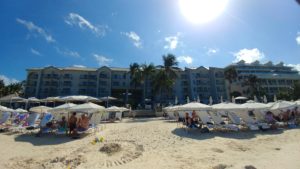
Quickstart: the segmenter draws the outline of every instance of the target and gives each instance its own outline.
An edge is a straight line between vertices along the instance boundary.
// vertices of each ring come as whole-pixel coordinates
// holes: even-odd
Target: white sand
[[[71,168],[85,168],[89,169],[98,168],[160,168],[164,169],[168,168],[189,169],[210,169],[221,164],[225,165],[231,169],[243,169],[246,165],[251,165],[259,169],[300,169],[300,129],[270,131],[266,132],[231,132],[227,133],[217,132],[202,134],[197,131],[186,133],[182,128],[177,128],[177,124],[172,122],[156,119],[137,119],[135,120],[125,119],[120,123],[106,124],[104,129],[96,135],[105,137],[104,143],[97,143],[93,146],[90,142],[96,137],[92,134],[80,139],[73,140],[68,137],[48,135],[38,138],[31,135],[26,135],[14,134],[10,135],[3,133],[0,134],[0,168],[24,169],[57,168],[68,169],[68,163]],[[121,151],[111,155],[98,151],[102,146],[110,143],[116,143],[121,145]]]

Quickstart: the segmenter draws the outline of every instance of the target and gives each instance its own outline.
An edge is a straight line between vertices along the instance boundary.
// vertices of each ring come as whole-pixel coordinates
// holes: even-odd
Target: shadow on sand
[[[77,139],[72,139],[72,138],[65,135],[61,135],[45,134],[40,137],[36,137],[35,135],[27,134],[20,134],[15,137],[15,141],[18,142],[26,142],[30,143],[35,146],[41,146],[52,145],[56,145],[71,142],[83,138],[81,137],[85,137],[85,135],[81,136]]]
[[[263,131],[248,131],[250,130],[244,131],[238,131],[236,132],[232,131],[226,132],[216,131],[212,131],[208,133],[201,133],[199,129],[193,129],[188,131],[188,132],[183,128],[177,128],[172,131],[173,134],[178,136],[180,137],[193,139],[200,140],[210,139],[216,137],[220,137],[234,139],[250,139],[254,138],[259,135],[274,135],[283,133],[285,130],[286,129],[282,129]]]

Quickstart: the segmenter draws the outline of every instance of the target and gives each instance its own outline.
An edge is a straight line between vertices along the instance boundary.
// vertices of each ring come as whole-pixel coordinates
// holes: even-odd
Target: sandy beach
[[[146,119],[124,119],[119,123],[109,123],[101,126],[102,130],[95,135],[98,137],[102,136],[105,141],[94,144],[91,143],[95,136],[94,134],[90,134],[80,139],[73,139],[63,136],[52,135],[50,134],[39,137],[29,134],[1,133],[0,136],[0,168],[9,169],[40,169],[44,168],[49,169],[59,168],[63,169],[72,168],[80,169],[107,168],[157,168],[193,169],[197,168],[202,169],[241,169],[245,168],[252,169],[254,167],[258,169],[300,169],[300,163],[299,159],[300,155],[300,129],[282,129],[264,132],[260,131],[256,132],[251,131],[229,132],[213,132],[204,134],[197,131],[193,131],[186,133],[182,128],[178,128],[176,123],[158,118],[148,118]],[[110,145],[115,142],[118,146],[115,152],[108,154],[99,150],[105,145]]]

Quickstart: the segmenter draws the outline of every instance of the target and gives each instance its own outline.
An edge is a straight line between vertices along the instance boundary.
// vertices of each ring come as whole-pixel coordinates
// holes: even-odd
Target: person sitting
[[[276,121],[273,116],[273,113],[269,111],[267,113],[266,111],[265,119],[267,123],[271,124],[275,124],[276,122]]]
[[[67,131],[67,123],[65,115],[64,117],[63,115],[61,121],[58,121],[57,125],[58,123],[57,127],[58,131],[62,132],[63,131]]]
[[[74,112],[69,119],[68,123],[69,127],[69,134],[72,135],[76,132],[76,128],[77,122],[76,112]]]
[[[89,127],[89,117],[88,119],[87,114],[82,114],[80,119],[78,120],[77,127],[77,131],[86,131]]]
[[[182,120],[184,125],[189,126],[189,123],[191,123],[190,116],[189,118],[189,113],[187,112],[186,111],[184,119]]]
[[[191,122],[193,127],[201,128],[202,126],[199,121],[199,117],[196,113],[194,109],[192,113]]]

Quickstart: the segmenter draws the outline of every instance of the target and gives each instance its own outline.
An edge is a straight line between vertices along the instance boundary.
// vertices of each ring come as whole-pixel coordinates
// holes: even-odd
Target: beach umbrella
[[[296,103],[295,102],[285,101],[278,101],[276,102],[271,106],[270,110],[279,110],[288,109],[292,108],[296,106]]]
[[[110,112],[121,112],[128,111],[130,110],[124,107],[121,107],[113,106],[105,109],[107,110],[105,111]]]
[[[76,101],[83,101],[87,102],[92,101],[98,101],[100,100],[94,97],[81,95],[75,95],[73,96],[69,96],[63,97],[59,100],[67,102]]]
[[[65,104],[55,107],[48,111],[51,112],[69,112],[72,107],[76,106],[76,104],[70,103],[65,103]]]
[[[19,108],[15,110],[15,112],[20,113],[27,113],[28,111],[24,109]]]
[[[117,98],[109,96],[104,96],[106,97],[102,97],[99,99],[106,102],[106,107],[108,107],[108,105],[109,101],[113,100],[117,100]]]
[[[266,104],[262,103],[259,103],[252,100],[250,100],[240,106],[244,107],[245,109],[252,110],[262,110],[270,108],[270,106]]]
[[[190,103],[189,103],[179,106],[174,107],[176,108],[172,108],[172,110],[183,111],[191,111],[196,110],[194,111],[201,110],[211,110],[211,106],[206,105],[201,103],[196,102],[192,102]]]
[[[198,94],[197,98],[197,102],[200,103],[200,98]]]
[[[33,107],[29,109],[29,111],[38,113],[42,113],[49,112],[47,111],[51,109],[52,108],[45,106],[36,106],[38,107]]]
[[[294,102],[297,104],[295,105],[300,106],[300,100],[298,100]]]
[[[212,97],[210,95],[209,100],[209,105],[212,105],[213,101]]]
[[[8,112],[10,109],[4,106],[1,106],[0,104],[0,112]]]
[[[258,100],[255,94],[254,96],[254,100],[253,98],[254,102],[258,102]]]
[[[187,103],[191,102],[190,101],[189,96],[187,96],[186,99]]]
[[[231,103],[222,102],[224,103],[215,104],[211,106],[213,110],[219,110],[217,111],[228,110],[226,111],[235,110],[241,110],[246,109],[239,104]]]
[[[277,96],[275,94],[273,100],[275,102],[277,102]]]
[[[105,111],[105,108],[102,106],[100,106],[96,104],[89,102],[88,103],[80,104],[70,108],[70,111],[75,112],[81,112],[92,113],[96,112]]]
[[[233,100],[230,102],[235,103],[235,99],[233,95],[231,100]]]
[[[263,98],[263,102],[266,103],[268,102],[267,99],[266,95],[264,95]]]

